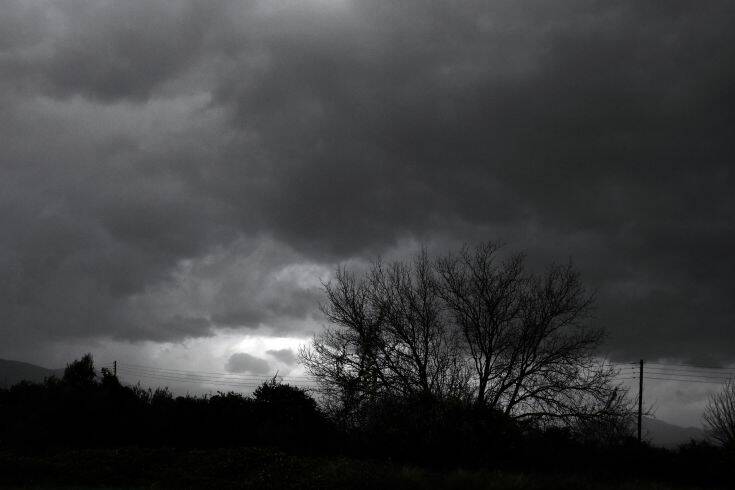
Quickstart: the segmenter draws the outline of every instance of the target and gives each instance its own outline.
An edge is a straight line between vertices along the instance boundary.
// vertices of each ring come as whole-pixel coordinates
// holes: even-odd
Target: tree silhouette
[[[709,399],[704,412],[703,417],[709,433],[712,438],[728,449],[735,449],[735,381],[729,379],[720,392],[712,395]]]
[[[96,379],[96,372],[94,366],[94,362],[91,353],[86,353],[82,358],[69,363],[66,367],[62,378],[65,383],[80,386],[90,385],[94,383]]]
[[[497,244],[486,243],[433,259],[423,250],[410,261],[399,261],[387,264],[378,261],[362,276],[340,266],[333,281],[325,284],[326,301],[321,307],[330,324],[300,353],[307,370],[319,380],[323,396],[334,413],[356,422],[363,407],[383,397],[428,398],[439,400],[461,400],[537,424],[590,425],[593,419],[626,425],[631,410],[624,389],[614,385],[615,370],[595,356],[604,332],[590,324],[593,297],[586,292],[573,265],[553,265],[540,275],[527,272],[524,255],[516,254],[502,261]]]

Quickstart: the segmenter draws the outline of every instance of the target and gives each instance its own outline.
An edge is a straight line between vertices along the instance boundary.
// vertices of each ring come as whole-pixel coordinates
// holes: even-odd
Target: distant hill
[[[0,388],[7,388],[23,380],[35,382],[41,382],[47,377],[54,375],[59,376],[63,374],[64,369],[50,369],[28,363],[17,361],[0,359]]]
[[[694,427],[683,427],[665,422],[659,419],[647,418],[643,418],[643,437],[654,445],[669,448],[674,448],[691,440],[701,440],[706,439],[706,434],[702,429]]]

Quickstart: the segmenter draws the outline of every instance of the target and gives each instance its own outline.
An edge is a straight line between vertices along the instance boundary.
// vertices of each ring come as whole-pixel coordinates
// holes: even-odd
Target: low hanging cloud
[[[267,360],[257,357],[247,353],[235,353],[228,359],[225,365],[226,370],[231,373],[243,373],[259,375],[269,374],[271,370]]]
[[[404,244],[422,240],[443,245],[500,237],[541,264],[572,257],[599,298],[598,319],[610,332],[607,348],[618,358],[676,358],[733,360],[735,336],[727,334],[735,321],[733,191],[735,50],[734,12],[728,0],[699,3],[625,0],[591,4],[580,0],[500,2],[350,1],[320,2],[206,1],[94,2],[9,0],[0,17],[0,260],[0,355],[7,356],[43,343],[88,339],[165,342],[213,335],[222,330],[302,332],[318,327],[319,283],[338,262],[406,251]]]
[[[277,349],[267,350],[266,353],[270,355],[279,361],[289,366],[294,366],[298,361],[297,357],[293,350],[286,348],[284,349]]]

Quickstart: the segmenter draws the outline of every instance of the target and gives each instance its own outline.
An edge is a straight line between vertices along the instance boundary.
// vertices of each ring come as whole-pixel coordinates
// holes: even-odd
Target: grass
[[[339,457],[323,457],[291,455],[271,449],[259,448],[186,449],[159,448],[122,448],[114,449],[56,450],[25,452],[14,450],[0,450],[0,487],[23,489],[73,488],[78,489],[106,488],[117,489],[161,489],[165,488],[188,489],[208,488],[219,489],[266,489],[271,488],[322,489],[342,488],[367,489],[395,488],[399,489],[486,490],[514,489],[521,490],[623,490],[634,489],[657,490],[693,487],[673,487],[656,482],[624,481],[620,482],[600,481],[588,476],[570,475],[535,475],[501,471],[479,470],[456,470],[440,472],[417,467]]]

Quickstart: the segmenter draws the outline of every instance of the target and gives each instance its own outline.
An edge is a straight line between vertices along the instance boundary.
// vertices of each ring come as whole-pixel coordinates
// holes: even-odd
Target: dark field
[[[269,449],[252,448],[205,449],[135,448],[116,449],[50,450],[42,452],[26,452],[18,450],[0,450],[0,488],[113,488],[117,489],[198,488],[291,488],[321,489],[338,488],[525,489],[693,489],[697,486],[678,486],[657,482],[627,479],[622,468],[619,481],[587,476],[542,474],[536,475],[503,471],[479,470],[461,470],[435,471],[418,467],[338,457],[300,456]]]

